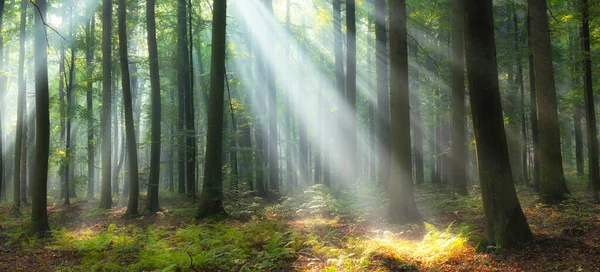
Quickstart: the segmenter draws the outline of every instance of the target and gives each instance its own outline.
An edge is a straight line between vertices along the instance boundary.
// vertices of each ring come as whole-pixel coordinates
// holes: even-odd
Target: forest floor
[[[598,271],[600,267],[600,206],[592,203],[582,184],[572,186],[572,197],[558,206],[543,205],[531,189],[519,186],[518,192],[523,208],[536,239],[520,248],[490,253],[475,253],[474,249],[484,229],[480,193],[477,186],[471,188],[469,197],[455,196],[445,188],[421,187],[416,188],[417,205],[424,219],[423,223],[398,226],[385,223],[385,198],[382,192],[368,186],[356,188],[350,193],[337,193],[319,185],[308,188],[305,192],[273,204],[265,203],[260,199],[248,196],[235,198],[236,202],[227,202],[226,209],[231,215],[224,220],[195,222],[193,218],[197,205],[182,197],[168,194],[161,199],[162,212],[133,219],[124,219],[125,203],[124,198],[111,210],[99,210],[97,201],[76,201],[68,206],[57,203],[48,207],[52,233],[47,238],[30,238],[26,231],[29,221],[29,207],[24,207],[22,217],[14,217],[7,205],[0,206],[0,271],[146,271],[151,270],[174,271],[450,271]],[[140,207],[145,204],[143,195]]]

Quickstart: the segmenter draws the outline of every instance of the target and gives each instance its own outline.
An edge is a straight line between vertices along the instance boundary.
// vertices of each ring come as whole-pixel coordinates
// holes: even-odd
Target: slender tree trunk
[[[575,105],[574,110],[573,116],[574,122],[575,146],[577,177],[584,177],[583,148],[583,139],[582,124],[581,122],[583,117],[579,105]]]
[[[378,130],[379,144],[379,184],[386,187],[390,181],[390,153],[389,133],[390,114],[388,72],[387,34],[386,27],[386,23],[385,0],[374,0],[375,18],[376,48],[377,64],[376,68],[377,78],[377,97],[379,126]]]
[[[102,84],[103,92],[101,127],[102,141],[102,186],[100,204],[100,208],[110,209],[112,205],[111,182],[111,152],[112,148],[111,137],[111,108],[112,100],[111,84],[112,74],[111,70],[112,54],[111,50],[112,40],[112,0],[103,0],[102,17],[102,23],[103,27],[102,34],[102,52],[103,82]]]
[[[128,51],[126,15],[127,9],[126,4],[126,0],[119,0],[118,13],[119,50],[120,61],[122,76],[123,104],[125,116],[126,141],[129,167],[130,171],[129,175],[129,197],[126,216],[133,217],[138,215],[138,206],[139,190],[137,164],[137,149],[136,136],[133,117],[133,112],[131,87],[128,58]]]
[[[358,181],[358,163],[357,130],[356,97],[356,50],[356,5],[355,0],[346,0],[346,16],[347,36],[346,40],[347,46],[347,66],[346,89],[346,102],[349,108],[348,125],[346,136],[347,137],[348,161],[347,168],[350,179],[346,181],[348,186]]]
[[[466,47],[466,65],[470,90],[469,94],[476,140],[478,165],[486,226],[483,240],[478,249],[486,250],[489,244],[499,249],[508,248],[531,241],[533,237],[521,207],[515,190],[508,149],[504,127],[498,77],[492,6],[492,0],[467,0]]]
[[[405,0],[390,0],[389,5],[390,35],[390,68],[391,72],[390,83],[390,98],[391,120],[390,124],[391,168],[391,179],[389,192],[390,196],[390,205],[389,209],[391,222],[396,223],[405,223],[414,221],[421,218],[418,212],[414,198],[412,172],[412,162],[410,136],[410,130],[405,128],[410,127],[410,115],[408,70],[407,21]]]
[[[224,109],[223,110],[224,96],[225,54],[226,42],[226,15],[227,5],[226,1],[213,0],[213,8],[211,70],[208,119],[207,144],[206,164],[204,176],[205,180],[200,198],[200,206],[197,212],[196,218],[204,218],[225,213],[222,203],[223,198],[222,175],[223,127]]]
[[[582,16],[582,26],[581,30],[582,46],[584,53],[583,67],[584,75],[584,96],[586,112],[588,137],[589,176],[589,182],[593,198],[596,202],[600,201],[598,194],[598,192],[600,185],[600,174],[598,152],[598,146],[595,109],[592,73],[590,31],[589,22],[590,18],[589,9],[589,4],[588,0],[580,0],[580,5]]]
[[[23,131],[24,130],[25,110],[26,88],[24,76],[25,48],[25,37],[26,15],[26,10],[27,4],[26,0],[21,1],[20,23],[19,46],[18,82],[17,120],[16,131],[14,166],[13,178],[14,182],[13,203],[15,213],[20,213],[21,197],[21,170],[22,156],[26,141],[23,141],[24,134]]]
[[[415,157],[415,178],[416,184],[424,184],[424,173],[423,150],[423,123],[421,120],[420,112],[421,110],[421,103],[418,92],[418,82],[420,75],[418,68],[415,72],[414,82],[410,87],[414,92],[413,105],[412,105],[414,120],[412,120],[413,134],[414,141],[413,141]],[[416,41],[410,44],[409,52],[416,61],[418,57],[418,46]]]
[[[151,133],[150,170],[148,190],[148,200],[146,210],[151,213],[159,212],[159,200],[158,196],[160,163],[161,141],[161,110],[160,81],[156,32],[155,9],[155,0],[148,0],[146,14],[147,14],[148,44],[150,69],[151,91],[151,102],[152,106],[151,115]]]
[[[376,147],[375,134],[376,136],[375,128],[376,120],[375,116],[376,106],[373,102],[369,102],[368,109],[369,131],[369,142],[367,164],[367,174],[366,179],[371,182],[376,180],[376,162]],[[367,45],[368,85],[368,91],[374,91],[375,97],[377,94],[373,82],[373,37],[372,33],[373,27],[373,22],[375,18],[375,13],[374,8],[368,16],[367,31]],[[375,54],[375,60],[377,60],[377,56]]]
[[[554,73],[547,10],[547,5],[545,0],[528,0],[531,23],[531,37],[532,45],[536,87],[538,117],[539,133],[540,163],[540,194],[544,202],[549,203],[558,203],[565,199],[565,195],[569,194],[566,184],[563,171],[560,138],[560,133],[558,123],[557,103],[555,87]]]
[[[0,76],[0,202],[6,199],[6,187],[4,155],[4,143],[5,138],[3,130],[3,118],[5,105],[4,103],[4,99],[6,91],[6,78],[2,73]],[[4,53],[4,44],[2,31],[3,29],[3,18],[5,7],[5,0],[0,0],[0,70],[4,71]]]
[[[337,103],[344,101],[345,95],[344,62],[343,64],[342,32],[341,9],[342,0],[332,0],[333,8],[333,20],[334,50],[335,64],[336,86],[335,84],[337,99]],[[346,159],[337,152],[332,152],[331,157],[330,166],[331,176],[340,187],[342,184],[343,180],[339,179],[342,173],[338,173],[341,160]],[[342,132],[343,127],[340,126],[342,118],[338,111],[332,115],[333,120],[332,135],[332,142],[338,142],[337,144],[343,145]],[[342,107],[343,105],[334,104],[333,107]],[[299,123],[300,127],[303,124]]]
[[[35,16],[35,66],[36,76],[35,80],[36,98],[36,142],[35,165],[36,169],[33,180],[32,202],[31,225],[33,233],[43,233],[50,230],[48,222],[47,209],[47,186],[50,130],[49,111],[49,97],[46,36],[43,18],[45,18],[47,13],[47,7],[46,0],[37,0],[36,4],[39,9]],[[3,6],[3,1],[0,0],[0,6]]]
[[[94,47],[95,41],[95,13],[93,13],[91,17],[88,25],[86,41],[87,41],[86,61],[87,69],[87,91],[86,95],[87,115],[87,124],[88,128],[87,133],[87,146],[88,178],[88,188],[87,199],[94,199],[95,173],[95,164],[94,159],[95,153],[94,130],[93,94],[93,83],[92,79],[93,75]]]
[[[528,178],[528,174],[527,135],[526,117],[525,100],[525,90],[523,76],[523,71],[522,58],[520,46],[520,40],[517,14],[515,8],[515,2],[512,3],[513,15],[514,38],[515,43],[514,48],[517,55],[516,60],[517,65],[517,69],[516,80],[519,87],[520,93],[520,105],[519,110],[521,121],[522,150],[521,151],[522,175],[522,179],[525,184],[529,184]]]
[[[277,198],[279,194],[279,174],[278,151],[278,124],[277,101],[275,78],[275,73],[271,69],[267,69],[268,100],[269,118],[269,199],[273,200]],[[266,0],[266,8],[273,14],[272,0]]]
[[[465,127],[465,86],[464,49],[464,35],[465,13],[466,6],[464,0],[453,0],[452,9],[452,77],[452,140],[451,145],[452,169],[451,180],[454,191],[462,195],[467,195],[466,178],[466,152]]]
[[[530,115],[532,130],[533,164],[533,186],[536,191],[539,191],[540,185],[540,154],[538,124],[537,94],[536,89],[535,71],[534,67],[533,56],[532,42],[531,35],[530,18],[529,13],[527,19],[528,40],[529,54],[528,59],[529,67],[530,89]]]

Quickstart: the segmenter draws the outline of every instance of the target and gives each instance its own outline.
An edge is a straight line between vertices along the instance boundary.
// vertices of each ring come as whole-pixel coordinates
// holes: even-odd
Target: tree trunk
[[[536,83],[533,59],[533,54],[531,37],[530,17],[528,13],[527,21],[528,39],[529,54],[528,59],[529,67],[530,89],[530,116],[532,129],[533,165],[533,186],[536,191],[539,191],[540,183],[540,155],[539,144],[538,119]]]
[[[384,187],[388,185],[390,181],[390,152],[389,133],[390,114],[388,72],[388,62],[387,41],[385,0],[374,0],[375,24],[377,65],[376,63],[377,85],[378,123],[379,151],[378,149],[379,159],[379,184]]]
[[[343,107],[343,105],[336,104],[344,102],[345,92],[344,65],[343,60],[342,35],[341,8],[342,0],[332,0],[333,10],[333,24],[334,48],[335,66],[336,86],[335,84],[337,99],[333,99],[338,103],[334,103],[333,107]],[[344,181],[339,178],[342,174],[340,171],[339,166],[344,157],[336,152],[331,152],[330,157],[329,168],[331,172],[332,184],[337,182],[340,187]],[[332,143],[337,142],[343,146],[344,141],[341,137],[343,137],[341,123],[343,117],[341,117],[339,111],[332,114],[333,121],[332,124]],[[302,122],[298,124],[301,126]]]
[[[86,41],[87,41],[86,61],[87,69],[87,94],[86,92],[87,118],[87,146],[88,178],[88,186],[87,199],[94,199],[95,173],[95,164],[94,159],[95,153],[94,130],[93,95],[93,83],[92,79],[93,75],[93,70],[95,35],[95,14],[92,14],[88,25]]]
[[[102,89],[103,87],[102,106],[101,128],[102,140],[102,186],[100,203],[100,207],[106,209],[110,209],[112,205],[111,178],[111,152],[112,148],[111,137],[111,111],[112,97],[111,84],[112,74],[111,70],[112,54],[111,50],[112,40],[112,1],[108,0],[103,0],[102,15],[102,24],[103,28],[102,33],[102,56],[103,78]]]
[[[46,232],[50,230],[48,222],[47,209],[47,186],[50,130],[49,111],[49,93],[48,80],[47,57],[47,49],[45,27],[43,19],[47,13],[47,7],[46,0],[37,0],[36,3],[40,11],[35,15],[35,66],[36,76],[35,81],[36,103],[36,142],[35,165],[36,169],[33,180],[32,205],[31,221],[32,233],[38,233]],[[0,8],[5,2],[0,0]]]
[[[516,194],[504,128],[496,58],[492,4],[492,0],[467,0],[466,62],[474,130],[476,139],[479,174],[486,225],[483,242],[479,245],[480,249],[486,250],[489,244],[499,249],[512,247],[532,240],[533,236],[530,230]]]
[[[209,99],[206,165],[204,175],[205,179],[201,196],[200,197],[200,206],[196,215],[197,218],[204,218],[225,213],[222,203],[223,199],[222,168],[223,117],[224,111],[223,107],[224,99],[225,54],[226,42],[226,16],[227,5],[226,1],[213,0],[213,8],[211,70],[211,75]]]
[[[532,45],[536,87],[539,133],[540,163],[540,194],[544,202],[549,203],[558,203],[565,199],[565,195],[569,194],[566,184],[563,171],[559,128],[553,64],[547,10],[547,5],[545,0],[528,0],[531,23],[531,37]]]
[[[582,26],[581,30],[582,46],[584,53],[583,67],[584,75],[584,93],[587,123],[588,138],[589,176],[589,182],[593,198],[596,202],[600,201],[598,194],[598,192],[600,185],[600,174],[598,152],[598,146],[594,97],[594,92],[593,87],[591,54],[589,21],[590,17],[588,0],[580,0],[580,6],[582,14]]]
[[[5,105],[4,100],[6,93],[6,79],[3,73],[0,77],[0,202],[6,199],[6,185],[4,163],[4,143],[5,138],[3,130],[3,118]],[[0,70],[4,70],[4,54],[3,56],[4,48],[4,44],[2,31],[3,29],[3,18],[5,7],[5,0],[0,0]]]
[[[128,58],[128,51],[126,15],[127,9],[126,4],[126,0],[119,0],[118,13],[119,50],[120,63],[121,67],[122,77],[123,104],[125,115],[126,142],[129,167],[130,171],[129,176],[129,197],[126,216],[133,217],[138,215],[138,206],[139,190],[137,164],[137,149],[136,136],[133,117],[133,108]]]
[[[514,48],[517,55],[516,61],[517,65],[517,69],[516,80],[519,87],[520,93],[520,105],[519,109],[521,121],[521,132],[522,138],[521,147],[522,179],[525,184],[529,184],[528,177],[528,154],[527,135],[526,116],[525,103],[525,90],[523,76],[523,68],[521,56],[519,31],[517,15],[515,8],[515,2],[512,3],[513,15],[514,37],[515,44]]]
[[[22,159],[21,157],[26,141],[23,141],[23,132],[26,118],[24,117],[25,113],[26,86],[24,76],[25,44],[25,37],[26,15],[27,2],[23,0],[21,2],[20,23],[19,46],[18,82],[17,120],[16,131],[13,180],[14,180],[13,204],[15,213],[20,213],[21,197],[21,167]]]
[[[150,70],[151,90],[151,134],[150,167],[148,194],[148,200],[146,210],[151,213],[159,212],[159,200],[158,196],[160,163],[161,141],[161,106],[159,66],[158,59],[156,32],[155,9],[155,0],[148,0],[146,8],[147,18],[148,43]]]
[[[267,69],[268,100],[269,118],[269,199],[273,200],[277,198],[279,194],[279,174],[278,151],[278,124],[277,101],[275,79],[275,72],[271,69]],[[266,6],[267,10],[273,13],[272,0],[266,0]]]
[[[347,162],[347,170],[349,178],[346,182],[348,187],[358,181],[358,171],[357,126],[356,101],[356,67],[357,63],[356,58],[356,5],[355,0],[346,0],[346,16],[347,36],[346,40],[347,48],[347,66],[346,89],[346,102],[349,109],[349,115],[347,118],[347,129],[345,139],[346,137],[346,147],[348,151]]]
[[[467,195],[466,178],[466,151],[465,128],[465,86],[464,49],[464,40],[465,6],[464,0],[453,0],[452,7],[452,103],[452,118],[451,165],[451,180],[454,191],[462,195]]]
[[[389,53],[391,74],[390,81],[390,106],[392,119],[390,123],[391,179],[389,192],[390,198],[389,214],[392,223],[406,223],[421,219],[417,210],[413,192],[412,163],[410,136],[410,122],[409,90],[408,73],[408,61],[406,4],[404,0],[390,0],[389,5],[390,35],[390,49]]]

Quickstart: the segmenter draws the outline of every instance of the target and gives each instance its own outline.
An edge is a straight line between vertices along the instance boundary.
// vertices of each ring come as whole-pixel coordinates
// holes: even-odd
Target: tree
[[[269,118],[269,192],[269,199],[274,200],[279,194],[279,175],[278,152],[278,125],[277,100],[275,80],[275,72],[271,69],[267,69],[268,98]],[[267,8],[273,14],[272,0],[266,0]]]
[[[377,101],[378,109],[377,114],[379,118],[378,123],[379,151],[379,169],[380,173],[379,180],[379,184],[384,186],[390,183],[390,156],[389,152],[390,148],[389,138],[390,130],[389,126],[390,120],[389,92],[388,71],[387,37],[386,26],[385,0],[374,0],[376,47],[376,51],[377,97]]]
[[[4,108],[4,98],[6,90],[6,80],[4,75],[0,75],[0,202],[6,199],[6,186],[4,164],[3,148],[4,148],[3,144],[4,140],[3,125],[2,121]],[[3,27],[3,19],[5,7],[5,0],[0,0],[0,67],[3,71],[4,58],[3,54],[4,50],[4,44],[2,31]]]
[[[158,197],[160,162],[161,140],[161,110],[160,81],[156,32],[155,9],[155,0],[148,0],[146,8],[147,29],[148,35],[147,34],[148,43],[150,70],[151,92],[151,134],[150,169],[148,192],[148,200],[146,210],[151,213],[159,212],[159,201]]]
[[[111,108],[112,98],[111,85],[112,73],[111,66],[112,54],[111,50],[112,38],[112,0],[103,0],[102,13],[102,58],[103,80],[102,87],[103,91],[102,102],[101,131],[102,139],[102,186],[100,203],[100,207],[106,209],[110,209],[112,205],[111,184],[111,151],[112,147],[111,138]]]
[[[333,12],[333,29],[335,68],[335,73],[336,81],[335,85],[338,103],[344,101],[345,93],[344,68],[343,59],[342,36],[341,6],[341,0],[332,0]],[[336,135],[341,133],[341,128],[339,125],[342,117],[337,112],[334,116],[332,141],[338,141],[341,135]],[[329,171],[337,170],[335,166],[343,158],[336,152],[330,155],[330,164]],[[332,172],[329,177],[336,181],[336,175]],[[343,105],[332,105],[337,108]]]
[[[600,201],[598,194],[598,192],[600,185],[600,174],[598,152],[598,146],[595,109],[592,71],[590,37],[590,31],[589,22],[590,18],[589,9],[589,4],[587,0],[580,0],[580,5],[582,16],[581,39],[582,37],[582,48],[584,52],[583,66],[584,76],[584,99],[586,111],[587,124],[588,140],[589,168],[589,182],[593,197],[596,202]]]
[[[537,115],[539,134],[540,162],[540,194],[544,202],[549,203],[557,203],[565,199],[565,195],[569,194],[566,184],[563,171],[559,128],[553,64],[547,10],[546,0],[528,0],[531,25],[531,38],[533,53],[537,101]]]
[[[191,74],[187,35],[187,23],[186,0],[178,0],[178,13],[177,30],[178,36],[177,43],[179,63],[178,68],[178,79],[180,92],[183,92],[184,103],[183,108],[184,108],[185,138],[185,174],[180,172],[180,175],[185,176],[186,180],[188,197],[195,198],[195,173],[196,155],[195,140],[193,91],[191,85]]]
[[[21,180],[21,168],[23,149],[24,144],[25,146],[25,141],[23,141],[25,122],[24,124],[25,102],[26,96],[25,98],[26,87],[24,77],[25,47],[25,36],[26,14],[26,10],[27,4],[26,0],[21,1],[19,44],[18,90],[17,112],[16,137],[15,143],[14,170],[13,175],[14,179],[14,191],[13,195],[14,201],[14,208],[16,213],[19,213],[21,200],[20,184]]]
[[[46,0],[36,0],[38,11],[35,16],[35,69],[36,117],[36,140],[35,163],[36,170],[33,179],[32,202],[31,225],[33,233],[43,233],[50,230],[48,221],[47,210],[47,188],[50,126],[49,115],[49,96],[46,34],[44,20],[47,13],[47,7]]]
[[[216,215],[225,214],[222,203],[223,197],[223,188],[222,159],[223,143],[224,95],[225,58],[226,38],[226,15],[227,5],[226,1],[218,0],[213,0],[212,44],[211,49],[212,53],[211,58],[210,86],[207,134],[206,159],[206,166],[204,170],[204,179],[203,188],[200,198],[200,204],[196,216],[198,218],[204,218]]]
[[[355,0],[346,0],[346,13],[347,39],[347,66],[346,89],[346,102],[349,109],[348,126],[346,135],[348,137],[346,142],[349,153],[347,160],[349,160],[348,166],[348,170],[350,178],[347,185],[357,182],[358,174],[357,151],[357,131],[356,124],[357,120],[356,111],[356,33],[356,5]]]
[[[498,248],[507,248],[533,240],[533,236],[530,230],[516,194],[512,172],[510,165],[508,149],[504,127],[498,79],[492,5],[492,0],[467,0],[466,47],[466,61],[468,81],[470,88],[469,94],[470,98],[475,136],[481,188],[486,226],[483,240],[479,248],[485,250],[489,244]]]
[[[87,91],[86,95],[87,117],[87,126],[88,128],[87,133],[88,139],[87,137],[88,173],[88,186],[87,199],[94,199],[95,174],[95,167],[94,158],[95,154],[94,133],[93,97],[93,83],[92,79],[93,73],[94,50],[95,38],[95,13],[93,13],[87,26],[86,36],[87,48],[86,54],[87,76]]]
[[[421,219],[416,207],[413,193],[412,162],[410,135],[410,130],[405,128],[410,127],[409,93],[408,70],[408,55],[406,18],[406,0],[390,0],[389,5],[389,12],[390,28],[389,41],[390,73],[390,108],[391,112],[390,127],[390,147],[391,155],[390,204],[389,210],[392,223],[406,223]]]
[[[533,58],[533,54],[531,38],[530,16],[528,12],[527,19],[528,42],[528,46],[529,52],[528,57],[530,84],[530,115],[532,131],[533,162],[533,186],[536,191],[539,191],[540,179],[540,160],[539,139],[537,109],[537,98],[535,74],[534,67]],[[581,125],[579,130],[581,135]]]
[[[133,112],[131,86],[129,69],[128,52],[126,13],[127,9],[126,4],[126,0],[119,0],[118,13],[119,50],[120,62],[122,75],[121,79],[123,94],[123,103],[125,115],[126,142],[129,167],[130,171],[129,176],[129,197],[126,216],[133,217],[138,215],[138,200],[139,194],[138,175],[137,164],[138,166],[136,136],[133,118]]]
[[[464,65],[464,36],[465,4],[464,0],[453,0],[452,5],[452,99],[452,126],[451,159],[452,169],[451,180],[454,191],[462,195],[467,195],[466,180],[466,150],[465,141],[465,100]]]

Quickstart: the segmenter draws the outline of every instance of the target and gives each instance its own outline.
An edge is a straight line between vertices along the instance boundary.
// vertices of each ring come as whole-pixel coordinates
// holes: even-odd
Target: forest
[[[600,73],[600,1],[589,0],[14,0],[0,0],[0,271],[600,271],[600,171],[597,114]]]

